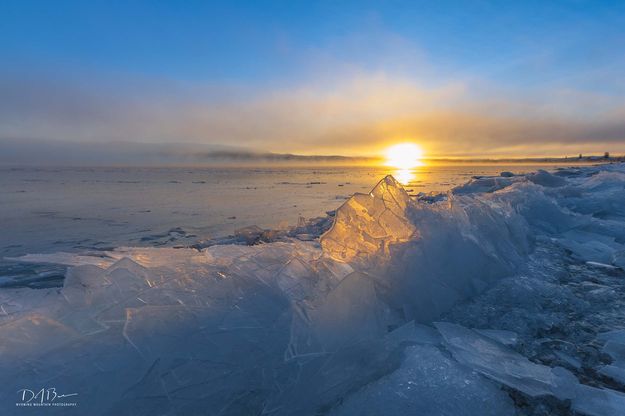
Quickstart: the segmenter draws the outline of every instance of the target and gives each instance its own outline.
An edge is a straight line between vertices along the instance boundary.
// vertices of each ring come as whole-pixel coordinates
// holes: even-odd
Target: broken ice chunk
[[[114,263],[115,260],[106,256],[100,255],[82,255],[73,253],[57,252],[58,253],[40,254],[28,254],[18,257],[7,257],[6,260],[18,261],[28,263],[41,263],[60,264],[70,266],[78,266],[88,264],[103,267],[107,267]]]
[[[377,184],[370,194],[355,194],[337,210],[332,228],[321,237],[321,244],[323,251],[336,260],[348,262],[355,259],[364,260],[378,253],[388,254],[391,245],[407,241],[415,235],[416,229],[406,216],[406,209],[410,203],[410,198],[403,188],[390,174]]]
[[[546,187],[558,187],[566,185],[567,181],[563,178],[558,176],[553,175],[548,172],[544,170],[539,170],[535,173],[527,175],[527,178],[532,182],[538,185]]]
[[[264,230],[259,227],[255,225],[246,227],[235,230],[235,236],[249,245],[252,245],[260,241],[261,236]]]
[[[159,248],[149,247],[119,247],[111,251],[84,254],[68,253],[61,252],[48,254],[29,254],[19,257],[6,259],[28,263],[46,263],[73,266],[92,265],[104,268],[110,267],[116,262],[124,258],[128,258],[142,266],[147,267],[169,267],[194,264],[200,264],[206,262],[205,256],[194,249],[186,248],[173,248],[163,247]]]
[[[584,261],[588,261],[605,264],[610,264],[617,246],[613,238],[611,237],[581,230],[571,230],[562,234],[562,238],[557,239],[560,245],[571,251],[576,258]]]
[[[389,333],[385,336],[385,340],[391,344],[395,344],[398,345],[403,343],[416,344],[424,344],[437,345],[441,344],[442,339],[440,333],[433,328],[422,324],[418,324],[413,321],[410,321]]]
[[[328,294],[322,305],[308,311],[314,329],[318,339],[326,351],[333,351],[345,345],[382,336],[386,331],[388,312],[384,304],[378,299],[373,280],[362,273],[354,272],[343,279],[337,287]]]
[[[277,285],[290,299],[297,300],[301,300],[310,295],[313,291],[314,286],[318,279],[318,277],[313,269],[305,262],[296,257],[288,261],[280,271],[276,277]]]
[[[547,395],[551,395],[561,400],[571,400],[572,410],[591,416],[610,416],[623,415],[625,411],[625,394],[609,389],[601,389],[580,384],[573,374],[561,367],[552,368],[530,362],[528,359],[499,343],[481,335],[474,331],[452,323],[440,322],[435,324],[445,340],[445,345],[450,351],[455,359],[481,373],[487,377],[532,397]],[[604,336],[613,341],[622,339],[624,331],[615,331]]]
[[[625,346],[625,330],[613,330],[615,331],[610,331],[602,333],[597,336],[598,339],[606,342],[610,342],[621,345]]]
[[[620,383],[625,385],[625,368],[613,365],[607,365],[599,368],[598,372],[603,375],[612,379]]]
[[[608,354],[613,360],[611,364],[600,368],[599,372],[615,380],[625,384],[625,330],[616,330],[607,332],[598,335],[597,339],[605,342],[601,352]]]
[[[35,290],[24,288],[18,289],[4,289],[0,290],[0,324],[14,320],[30,312],[41,311],[44,315],[50,306],[52,300],[57,298],[57,289],[39,289]]]
[[[145,306],[141,308],[127,308],[127,316],[123,332],[124,336],[133,347],[145,357],[153,356],[157,357],[178,352],[187,345],[182,340],[192,332],[193,328],[198,326],[192,309],[180,306]]]
[[[345,400],[343,404],[332,412],[332,416],[366,415],[375,416],[379,415],[398,416],[408,415],[469,416],[493,416],[514,415],[515,411],[512,401],[506,394],[490,381],[460,365],[433,346],[426,345],[408,347],[405,352],[405,359],[398,370],[368,385]]]
[[[140,292],[151,287],[150,276],[149,271],[135,262],[127,258],[123,258],[107,269],[104,275],[105,285],[95,288],[92,295],[93,303],[103,306],[108,305],[119,305],[118,311],[105,314],[111,319],[115,314],[121,320],[125,314],[124,308],[140,304],[135,300]]]
[[[322,346],[313,332],[310,327],[310,323],[309,319],[306,315],[305,309],[298,307],[294,307],[290,325],[289,340],[284,355],[285,361],[298,360],[308,360],[314,357],[326,354]]]
[[[106,271],[96,266],[88,265],[84,265],[69,269],[66,275],[61,293],[70,305],[77,307],[89,305],[92,301],[91,295],[99,289],[108,284],[104,276]]]
[[[446,345],[456,360],[472,368],[490,378],[533,397],[545,395],[553,395],[561,399],[569,399],[573,397],[575,387],[578,383],[577,379],[568,371],[559,367],[553,368],[533,363],[525,357],[501,344],[472,330],[455,324],[444,322],[439,322],[434,324],[442,334]]]
[[[574,397],[572,401],[572,409],[580,413],[590,416],[622,416],[625,412],[625,394],[609,389],[601,389],[584,385],[579,385],[576,389]]]
[[[0,326],[0,360],[5,363],[9,360],[19,360],[28,357],[34,357],[59,346],[69,341],[73,338],[77,336],[77,333],[59,322],[38,313],[33,313],[14,320]]]
[[[480,177],[472,179],[470,182],[453,188],[451,192],[456,195],[480,193],[485,192],[489,193],[497,191],[507,187],[512,184],[515,178],[511,177],[505,177],[500,177]]]
[[[518,337],[516,333],[512,331],[503,330],[483,329],[475,329],[476,332],[487,337],[491,338],[500,343],[507,346],[512,346],[517,343]]]
[[[582,364],[580,360],[571,355],[564,352],[558,350],[554,350],[553,352],[557,358],[566,364],[569,368],[573,368],[574,369],[579,370],[582,368]]]

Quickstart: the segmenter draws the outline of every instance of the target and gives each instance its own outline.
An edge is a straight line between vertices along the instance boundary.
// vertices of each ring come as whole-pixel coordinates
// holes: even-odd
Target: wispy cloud
[[[625,152],[625,108],[620,95],[558,86],[548,89],[526,90],[477,79],[422,80],[381,70],[344,68],[333,76],[312,77],[282,86],[209,85],[200,83],[183,84],[165,80],[86,78],[32,76],[3,74],[0,79],[0,145],[10,139],[26,147],[31,142],[33,154],[44,149],[41,143],[72,142],[74,150],[82,147],[85,152],[121,142],[147,144],[139,147],[145,152],[149,144],[184,149],[185,144],[208,146],[210,151],[235,148],[239,155],[268,153],[313,155],[328,154],[369,156],[378,154],[385,145],[400,140],[412,140],[422,143],[430,156],[499,156],[556,155],[604,151]],[[138,147],[131,152],[139,161],[141,153]],[[101,158],[112,152],[98,150]]]
[[[237,154],[374,155],[391,142],[410,139],[421,143],[429,156],[506,156],[555,155],[610,151],[625,153],[625,85],[622,74],[625,69],[623,19],[622,6],[557,3],[539,7],[521,2],[502,5],[487,3],[453,6],[441,2],[433,4],[353,7],[347,4],[313,7],[304,16],[299,8],[282,7],[269,18],[266,7],[244,16],[247,28],[241,30],[240,20],[219,19],[211,6],[206,16],[189,12],[180,22],[158,13],[156,19],[133,23],[112,38],[108,24],[98,28],[79,19],[53,21],[43,12],[40,25],[52,24],[47,31],[27,30],[24,22],[13,25],[12,47],[0,52],[5,61],[0,73],[0,147],[16,149],[15,142],[31,150],[29,158],[70,144],[75,153],[105,159],[115,153],[126,159],[156,158],[162,148],[188,150],[187,143],[200,153],[234,149]],[[136,24],[179,24],[178,31],[155,31],[146,39]],[[239,10],[227,10],[225,15],[240,15]],[[59,29],[68,36],[54,38]],[[204,25],[209,17],[216,25]],[[75,34],[92,34],[84,39]]]

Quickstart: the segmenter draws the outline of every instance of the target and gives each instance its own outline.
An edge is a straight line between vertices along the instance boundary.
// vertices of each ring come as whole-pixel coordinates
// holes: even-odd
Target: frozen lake
[[[228,169],[186,168],[0,168],[0,258],[35,253],[111,248],[123,245],[142,246],[187,245],[199,241],[231,234],[238,228],[253,225],[275,229],[297,224],[299,217],[310,218],[325,215],[326,211],[336,209],[354,192],[368,192],[384,175],[393,174],[405,185],[410,194],[445,191],[478,175],[496,175],[503,170],[519,173],[555,168],[555,165],[486,165],[423,166],[406,172],[383,167],[271,168],[232,168]]]
[[[473,179],[444,194],[412,196],[391,176],[381,179],[369,193],[356,194],[332,214],[280,233],[274,230],[263,244],[216,244],[192,248],[144,247],[165,244],[151,229],[137,235],[144,244],[99,250],[74,248],[71,252],[29,254],[19,258],[23,265],[69,267],[62,282],[47,286],[4,285],[0,294],[0,383],[10,387],[0,392],[0,413],[7,414],[41,389],[58,394],[42,402],[79,407],[82,415],[142,414],[299,415],[354,416],[358,415],[537,416],[551,415],[622,416],[625,409],[625,215],[625,165],[613,164],[519,174],[493,175]],[[299,180],[268,181],[266,172],[263,181],[291,190],[332,189],[332,183],[299,173]],[[195,239],[181,228],[169,233],[183,235],[168,244]],[[50,408],[51,414],[64,414],[65,408]]]

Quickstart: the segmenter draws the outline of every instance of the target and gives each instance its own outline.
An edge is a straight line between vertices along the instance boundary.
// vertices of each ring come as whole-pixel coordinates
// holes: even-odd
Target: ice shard
[[[366,260],[376,255],[388,256],[392,245],[410,240],[416,236],[417,231],[415,227],[407,217],[406,211],[410,201],[410,197],[403,188],[393,177],[389,175],[379,182],[369,194],[355,194],[336,211],[334,225],[320,239],[321,245],[325,253],[337,260],[347,262],[362,260]]]

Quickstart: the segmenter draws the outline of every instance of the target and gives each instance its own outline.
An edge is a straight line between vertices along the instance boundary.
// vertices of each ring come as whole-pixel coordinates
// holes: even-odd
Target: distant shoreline
[[[373,157],[325,155],[301,155],[272,153],[260,154],[225,154],[221,152],[216,154],[206,154],[201,158],[177,160],[158,160],[134,161],[111,160],[107,161],[83,160],[36,162],[18,164],[0,161],[0,169],[59,168],[206,168],[231,169],[244,168],[325,168],[348,167],[388,167],[384,159],[379,157]],[[581,164],[614,163],[625,162],[625,156],[613,156],[609,157],[591,155],[580,157],[488,158],[422,158],[423,164],[432,166],[439,165],[509,165],[564,164]]]
[[[438,158],[424,159],[425,163],[429,162],[438,163],[442,162],[447,163],[492,163],[498,164],[507,163],[600,163],[625,162],[625,156],[610,157],[598,156],[582,156],[581,158],[577,157],[565,158],[546,157],[540,158],[498,158],[494,159],[484,158],[475,159],[471,158],[462,159],[442,158]]]

